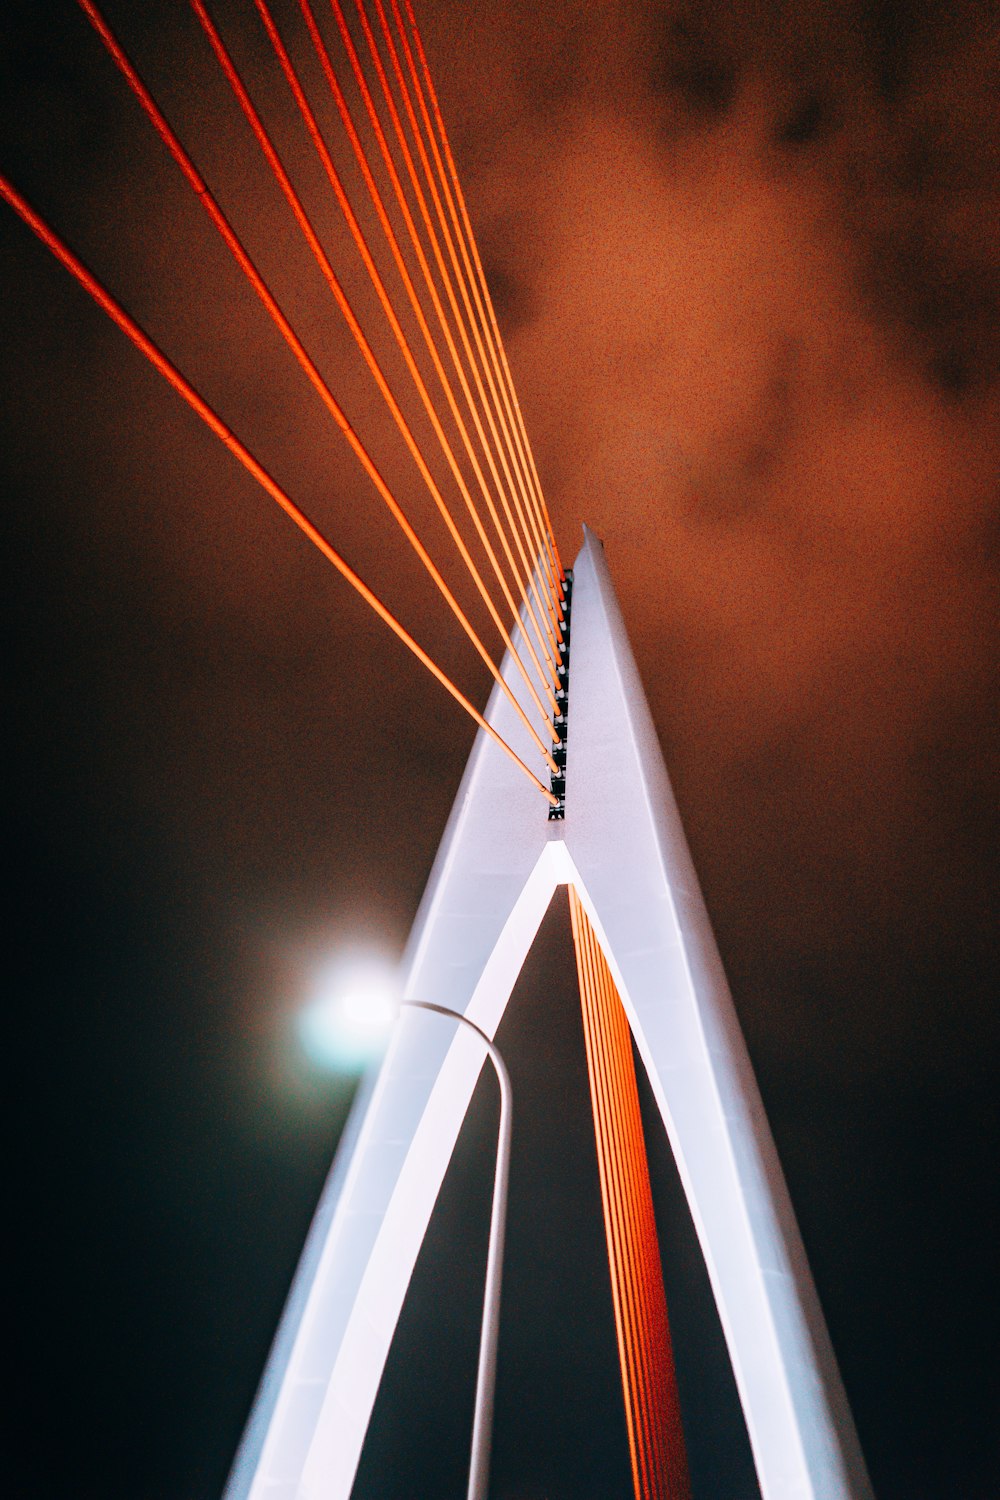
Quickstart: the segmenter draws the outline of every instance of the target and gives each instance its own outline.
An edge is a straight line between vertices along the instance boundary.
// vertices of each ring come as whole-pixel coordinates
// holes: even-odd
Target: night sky
[[[585,519],[604,540],[879,1500],[990,1500],[1000,1491],[995,1310],[997,968],[995,938],[997,456],[1000,436],[1000,27],[987,1],[733,5],[422,0],[418,9],[563,555],[571,560]],[[221,1491],[354,1086],[310,1067],[294,1031],[317,965],[346,949],[400,955],[473,737],[470,725],[3,204],[0,208],[0,328],[8,660],[9,1048],[14,1411],[6,1466],[24,1500],[209,1500]],[[488,685],[75,4],[8,0],[0,27],[0,167],[131,309],[477,703]],[[556,902],[500,1030],[519,1100],[494,1470],[496,1500],[625,1500],[629,1476],[567,914]],[[359,1472],[357,1500],[448,1500],[463,1493],[494,1119],[491,1083],[482,1081],[415,1275]],[[113,3],[106,13],[420,523],[433,527],[365,375],[186,6]],[[757,1492],[717,1323],[666,1145],[648,1115],[654,1183],[698,1500],[744,1500]],[[361,306],[367,295],[250,4],[218,0],[216,15]],[[315,83],[296,5],[275,0],[293,52]]]

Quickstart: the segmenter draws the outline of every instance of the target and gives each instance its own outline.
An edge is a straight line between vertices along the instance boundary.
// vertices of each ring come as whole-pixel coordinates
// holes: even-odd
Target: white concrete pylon
[[[713,1288],[752,1448],[763,1500],[866,1500],[872,1493],[830,1342],[600,543],[587,531],[574,567],[565,821],[549,822],[543,800],[483,731],[477,737],[410,940],[405,994],[459,1011],[492,1037],[556,886],[574,884],[605,952],[669,1137]],[[438,1026],[414,1011],[404,1012],[377,1077],[359,1101],[325,1189],[225,1500],[348,1500],[400,1306],[484,1059],[483,1047],[466,1029]],[[499,689],[494,691],[486,716],[520,754],[527,736]],[[505,677],[517,691],[517,670],[507,661]]]

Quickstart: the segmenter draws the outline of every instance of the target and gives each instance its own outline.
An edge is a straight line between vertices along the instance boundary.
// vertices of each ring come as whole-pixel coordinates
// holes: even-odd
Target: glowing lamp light
[[[398,988],[395,970],[385,962],[368,961],[332,965],[321,970],[317,977],[315,997],[298,1017],[299,1040],[310,1062],[320,1070],[342,1074],[361,1073],[384,1052],[398,1009]]]

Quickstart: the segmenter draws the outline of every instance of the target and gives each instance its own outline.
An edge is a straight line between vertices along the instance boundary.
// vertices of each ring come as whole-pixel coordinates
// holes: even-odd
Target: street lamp
[[[402,1006],[426,1011],[455,1020],[473,1031],[483,1043],[494,1066],[500,1090],[500,1115],[485,1283],[467,1500],[487,1500],[492,1436],[503,1256],[512,1129],[512,1094],[509,1074],[498,1050],[490,1038],[468,1018],[460,1013],[430,1002],[407,1000]]]

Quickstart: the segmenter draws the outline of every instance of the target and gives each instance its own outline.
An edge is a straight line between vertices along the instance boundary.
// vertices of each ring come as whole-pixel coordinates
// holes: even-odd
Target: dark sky
[[[995,1302],[996,1021],[995,876],[1000,33],[989,3],[530,4],[423,0],[421,18],[562,550],[571,558],[584,519],[603,536],[880,1500],[985,1500],[998,1492]],[[6,208],[0,218],[3,481],[12,698],[8,784],[13,1211],[16,1495],[108,1500],[200,1500],[221,1490],[351,1090],[309,1071],[293,1032],[313,962],[357,942],[400,953],[472,739],[470,727]],[[110,285],[478,702],[488,682],[442,613],[74,4],[7,0],[0,36],[0,166]],[[498,1410],[497,1495],[512,1500],[624,1496],[627,1477],[564,913],[555,909],[504,1026],[522,1106]],[[467,1429],[449,1394],[467,1387],[493,1105],[484,1084],[413,1286],[359,1479],[359,1500],[459,1495]],[[421,511],[378,406],[186,7],[122,4],[107,12],[361,428]],[[661,1141],[649,1133],[700,1500],[740,1500],[754,1493],[705,1286]],[[248,5],[220,1],[216,11],[339,260],[352,263]],[[308,56],[293,4],[275,5],[297,57]],[[425,1312],[445,1284],[455,1305],[435,1332]]]

